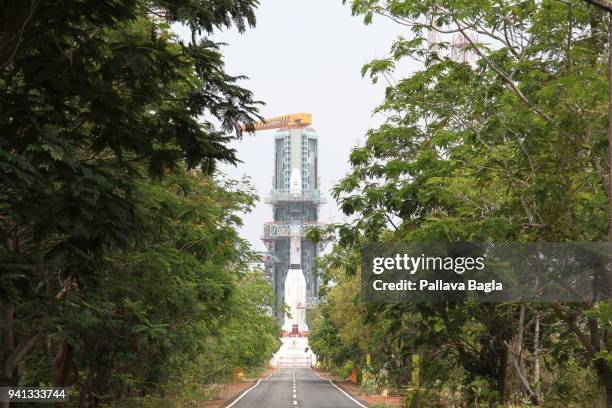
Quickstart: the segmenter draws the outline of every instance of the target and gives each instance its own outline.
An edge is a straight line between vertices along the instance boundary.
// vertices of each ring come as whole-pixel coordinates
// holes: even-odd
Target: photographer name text
[[[417,281],[407,280],[402,280],[395,282],[386,282],[382,280],[374,280],[372,284],[374,290],[379,291],[458,291],[478,291],[488,293],[503,290],[503,283],[493,280],[486,282],[481,282],[474,280],[467,280],[467,282],[448,282],[441,280],[432,280],[421,279]]]

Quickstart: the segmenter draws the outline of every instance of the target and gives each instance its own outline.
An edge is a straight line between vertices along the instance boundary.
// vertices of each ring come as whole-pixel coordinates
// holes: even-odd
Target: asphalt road
[[[306,368],[284,369],[279,370],[269,377],[260,381],[225,405],[225,408],[367,408],[367,405],[346,394],[329,381],[321,378],[314,372]]]

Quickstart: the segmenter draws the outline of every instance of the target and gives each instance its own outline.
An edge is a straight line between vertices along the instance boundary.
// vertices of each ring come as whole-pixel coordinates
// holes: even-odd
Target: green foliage
[[[102,395],[114,395],[165,392],[180,400],[195,400],[206,397],[203,385],[229,378],[235,367],[258,367],[265,364],[278,345],[278,328],[269,313],[272,302],[271,286],[260,271],[247,272],[250,257],[248,247],[238,236],[235,212],[249,207],[254,199],[249,193],[231,191],[205,176],[178,170],[162,182],[139,183],[142,237],[134,242],[131,248],[107,252],[94,270],[96,281],[83,281],[66,295],[65,301],[58,304],[55,313],[46,319],[48,340],[53,344],[66,345],[71,352],[70,366],[83,376],[95,373],[95,380],[80,386]],[[22,383],[48,383],[49,368],[31,372],[26,363]],[[32,350],[34,359],[44,360],[44,348]],[[68,374],[66,381],[79,383],[78,378]],[[34,312],[36,304],[24,310]]]
[[[562,406],[574,407],[589,406],[597,406],[601,397],[601,393],[596,381],[595,374],[586,370],[576,361],[569,361],[560,371],[557,379],[553,385],[553,391],[550,398],[546,401],[545,406],[553,407]]]
[[[349,0],[353,14],[363,16],[366,24],[376,15],[397,22],[410,37],[395,40],[387,57],[367,63],[361,72],[375,82],[383,78],[388,85],[384,101],[376,110],[388,119],[379,127],[368,132],[366,143],[350,152],[351,171],[333,189],[333,195],[344,213],[352,217],[349,223],[334,226],[339,245],[330,256],[328,268],[340,268],[353,275],[358,267],[358,248],[362,242],[403,240],[408,242],[591,241],[606,240],[609,195],[605,192],[609,168],[607,161],[607,51],[605,45],[610,17],[585,2],[531,1],[426,2],[409,0]],[[593,373],[606,390],[609,405],[612,400],[612,384],[609,303],[558,305],[526,305],[525,324],[519,328],[519,306],[514,304],[369,304],[347,323],[331,317],[340,337],[347,324],[363,324],[366,339],[362,343],[382,370],[385,364],[395,367],[402,379],[399,361],[417,352],[426,363],[431,358],[463,373],[460,386],[470,403],[533,402],[544,403],[555,399],[541,391],[560,380],[566,363],[580,361],[583,371],[574,371],[576,392],[594,386]],[[523,362],[531,392],[520,381],[510,347],[518,340],[519,329],[522,334]],[[536,360],[534,319],[544,326],[538,337],[538,362],[545,367],[537,380],[530,378]],[[324,307],[334,311],[341,299],[333,295],[348,283],[341,281],[327,295]],[[398,68],[408,59],[421,62],[421,69],[407,76]],[[454,35],[468,44],[452,58]],[[431,390],[433,385],[427,377],[438,371],[425,369],[423,381]],[[448,389],[456,386],[443,377]],[[400,383],[409,383],[405,375]],[[467,52],[467,62],[460,57]]]
[[[255,23],[256,0],[229,1],[62,1],[0,1],[0,239],[0,306],[3,311],[0,384],[74,386],[79,406],[97,406],[106,402],[150,394],[173,394],[181,400],[196,396],[196,387],[227,375],[238,365],[247,368],[262,365],[276,345],[276,326],[267,314],[271,293],[260,273],[246,271],[252,252],[238,234],[241,213],[250,210],[256,197],[234,182],[214,178],[218,162],[236,163],[235,152],[226,146],[241,123],[257,119],[257,100],[237,83],[241,78],[226,73],[220,47],[206,36],[234,24],[241,31]],[[181,42],[169,27],[182,23],[192,29],[192,42]],[[208,352],[219,352],[218,359],[205,359]],[[238,318],[248,321],[239,331]]]
[[[334,325],[329,317],[322,316],[312,320],[310,324],[309,345],[322,361],[323,358],[329,359],[333,366],[338,367],[342,366],[353,355],[355,350],[343,343],[338,334],[338,328]]]

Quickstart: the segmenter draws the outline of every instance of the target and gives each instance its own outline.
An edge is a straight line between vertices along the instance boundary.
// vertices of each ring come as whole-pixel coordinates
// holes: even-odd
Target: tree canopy
[[[353,150],[350,156],[351,171],[332,190],[342,212],[353,217],[350,223],[333,226],[339,240],[329,268],[339,267],[351,274],[359,273],[358,249],[361,242],[402,240],[410,242],[605,241],[608,227],[608,70],[608,14],[583,2],[535,1],[424,2],[407,0],[357,1],[348,2],[354,15],[362,15],[366,24],[377,18],[392,19],[403,33],[391,46],[388,56],[365,64],[362,75],[388,83],[384,101],[376,110],[387,118],[381,126],[369,131],[364,145]],[[368,304],[358,320],[372,324],[372,336],[381,329],[398,349],[384,349],[375,341],[369,350],[380,355],[379,367],[419,354],[432,371],[441,359],[460,372],[458,384],[470,398],[501,402],[523,400],[536,404],[553,403],[554,398],[570,398],[569,393],[544,396],[543,383],[556,385],[574,363],[587,376],[597,376],[606,391],[608,404],[612,403],[612,376],[609,302],[582,304],[390,304]],[[406,60],[419,61],[422,68],[407,76],[401,68]],[[341,335],[349,323],[332,317]],[[339,307],[332,296],[322,311]],[[330,335],[315,330],[313,338]],[[331,293],[343,290],[338,286],[331,289]]]
[[[143,1],[139,0],[54,2],[8,0],[0,2],[0,234],[0,306],[2,310],[1,385],[37,385],[74,386],[79,407],[92,406],[145,393],[182,393],[181,389],[163,389],[171,380],[207,384],[206,372],[224,376],[238,366],[246,368],[262,365],[276,345],[276,325],[265,312],[272,295],[260,272],[247,272],[252,250],[239,236],[240,214],[251,209],[255,198],[252,192],[215,174],[218,163],[237,163],[235,152],[226,145],[241,133],[239,124],[256,120],[259,102],[237,82],[244,77],[231,75],[225,69],[220,46],[209,37],[216,31],[236,25],[241,32],[254,25],[257,0],[217,1]],[[170,28],[179,23],[192,30],[191,41],[181,41]],[[219,352],[217,361],[201,358],[207,352]],[[240,337],[242,350],[227,342]]]

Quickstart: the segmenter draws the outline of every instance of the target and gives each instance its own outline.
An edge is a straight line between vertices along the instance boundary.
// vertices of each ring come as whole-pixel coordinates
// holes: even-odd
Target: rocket
[[[288,333],[296,334],[309,331],[305,319],[306,291],[306,283],[304,274],[301,265],[301,235],[300,228],[301,220],[296,219],[292,221],[290,236],[290,264],[284,284],[284,301],[288,309],[284,319],[283,330]],[[302,189],[301,174],[298,168],[293,168],[291,172],[290,181],[290,194],[302,194]]]
[[[293,168],[291,172],[290,181],[290,193],[293,194],[300,194],[302,191],[302,184],[299,169],[295,168]]]
[[[300,333],[309,331],[305,319],[306,287],[305,278],[302,269],[289,269],[285,281],[285,302],[288,309],[284,320],[283,331],[290,333],[297,334],[296,331]]]

